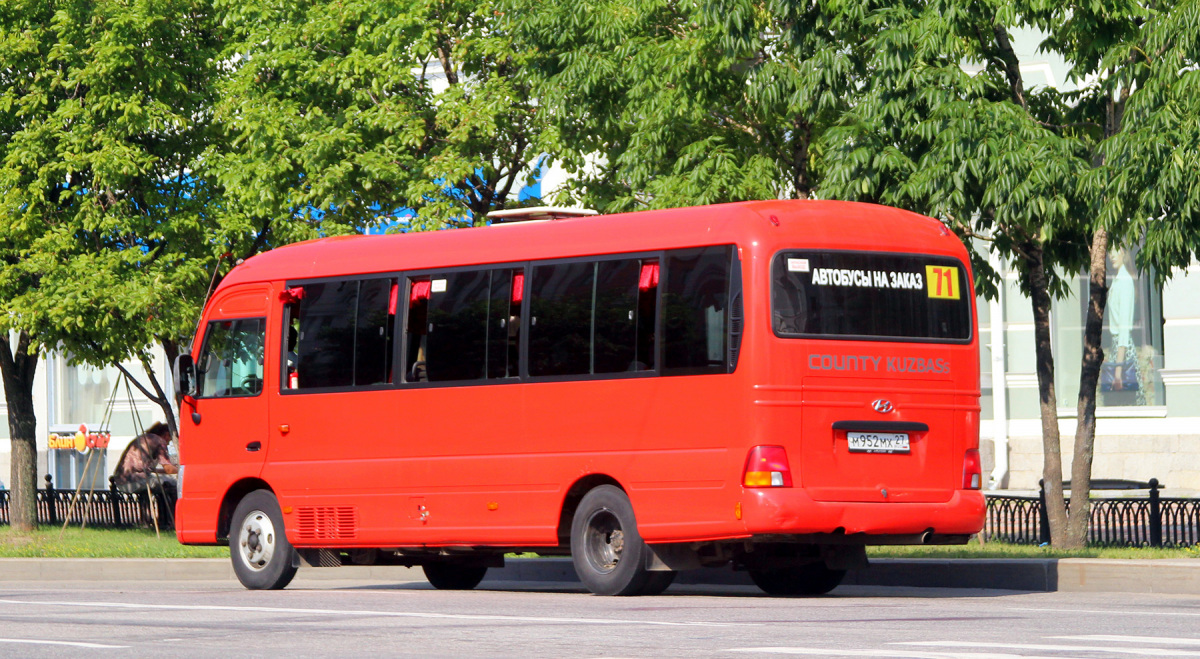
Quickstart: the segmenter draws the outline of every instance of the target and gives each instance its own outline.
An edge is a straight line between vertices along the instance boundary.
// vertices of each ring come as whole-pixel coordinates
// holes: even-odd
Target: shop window
[[[1136,266],[1136,249],[1115,248],[1109,252],[1107,281],[1109,288],[1103,327],[1102,342],[1105,358],[1100,377],[1098,406],[1164,406],[1164,390],[1159,373],[1162,363],[1162,327],[1161,294],[1149,273],[1139,272]]]
[[[1097,405],[1103,407],[1165,406],[1165,392],[1159,371],[1163,363],[1163,326],[1161,289],[1155,285],[1153,272],[1138,272],[1135,249],[1114,248],[1109,251],[1107,279],[1109,290],[1102,327],[1101,346],[1104,352],[1104,360],[1098,384]],[[1061,409],[1068,414],[1074,413],[1079,390],[1079,371],[1083,345],[1083,331],[1087,313],[1089,280],[1087,272],[1081,272],[1073,283],[1071,297],[1054,303],[1055,354],[1063,357],[1056,359],[1056,390]]]
[[[108,478],[109,474],[106,451],[93,449],[87,453],[81,453],[73,449],[52,449],[47,451],[48,468],[53,476],[53,484],[56,489],[71,490],[109,490]]]

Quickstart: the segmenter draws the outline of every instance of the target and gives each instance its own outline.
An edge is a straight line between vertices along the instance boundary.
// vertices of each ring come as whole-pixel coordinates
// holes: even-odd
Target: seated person
[[[177,494],[177,484],[174,475],[178,473],[178,466],[171,461],[169,453],[170,432],[166,424],[157,421],[143,434],[134,439],[126,448],[118,460],[114,475],[116,487],[123,492],[138,495],[142,510],[142,524],[151,525],[154,520],[149,509],[149,496],[153,494],[159,509],[158,522],[160,527],[169,527]]]

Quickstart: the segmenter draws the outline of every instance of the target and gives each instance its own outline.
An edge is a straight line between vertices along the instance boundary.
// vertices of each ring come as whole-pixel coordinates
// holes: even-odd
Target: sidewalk
[[[1047,592],[1053,591],[1200,594],[1200,559],[1121,560],[1105,559],[875,559],[866,570],[849,572],[843,584],[857,585],[989,589]],[[154,581],[235,580],[232,569],[227,559],[0,559],[0,583],[19,581]],[[509,559],[505,568],[490,570],[486,581],[579,583],[569,559]],[[338,568],[301,568],[298,578],[324,580],[367,580],[397,583],[425,580],[421,569],[386,566],[347,566]],[[753,585],[747,574],[723,568],[681,572],[675,583],[690,584]]]

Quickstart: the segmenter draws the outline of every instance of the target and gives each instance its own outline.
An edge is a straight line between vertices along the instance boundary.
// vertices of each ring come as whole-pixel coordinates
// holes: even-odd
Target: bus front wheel
[[[601,485],[588,492],[581,501],[575,513],[571,530],[571,553],[576,572],[587,589],[593,593],[601,595],[657,594],[668,586],[675,573],[653,573],[645,568],[648,549],[638,532],[632,506],[627,496],[620,488],[610,485]]]
[[[828,568],[824,563],[817,562],[796,566],[765,568],[749,568],[748,572],[755,584],[767,594],[779,596],[813,596],[827,593],[839,585],[847,571]]]
[[[259,590],[283,589],[293,578],[297,570],[293,560],[294,549],[286,537],[280,507],[273,493],[267,490],[257,490],[250,493],[240,501],[234,512],[229,540],[232,564],[237,578],[245,588]]]

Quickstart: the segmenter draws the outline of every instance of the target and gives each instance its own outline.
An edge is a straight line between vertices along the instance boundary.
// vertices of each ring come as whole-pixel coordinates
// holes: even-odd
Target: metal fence
[[[1200,544],[1200,499],[1164,498],[1159,495],[1160,484],[1155,478],[1145,483],[1110,481],[1111,487],[1101,487],[1096,489],[1148,489],[1146,497],[1093,498],[1090,503],[1089,544],[1100,546],[1186,547]],[[1050,542],[1044,486],[1038,496],[987,495],[987,519],[984,531],[985,539],[1020,544],[1041,544]]]
[[[114,478],[110,477],[110,487],[106,490],[80,490],[77,497],[75,489],[55,489],[50,475],[45,475],[46,487],[36,492],[38,524],[61,525],[70,517],[70,525],[82,525],[90,527],[120,529],[146,526],[150,513],[150,497],[143,493],[125,493],[116,487]],[[0,525],[9,525],[9,490],[0,490]],[[170,513],[161,497],[155,497],[160,528],[169,528]]]

